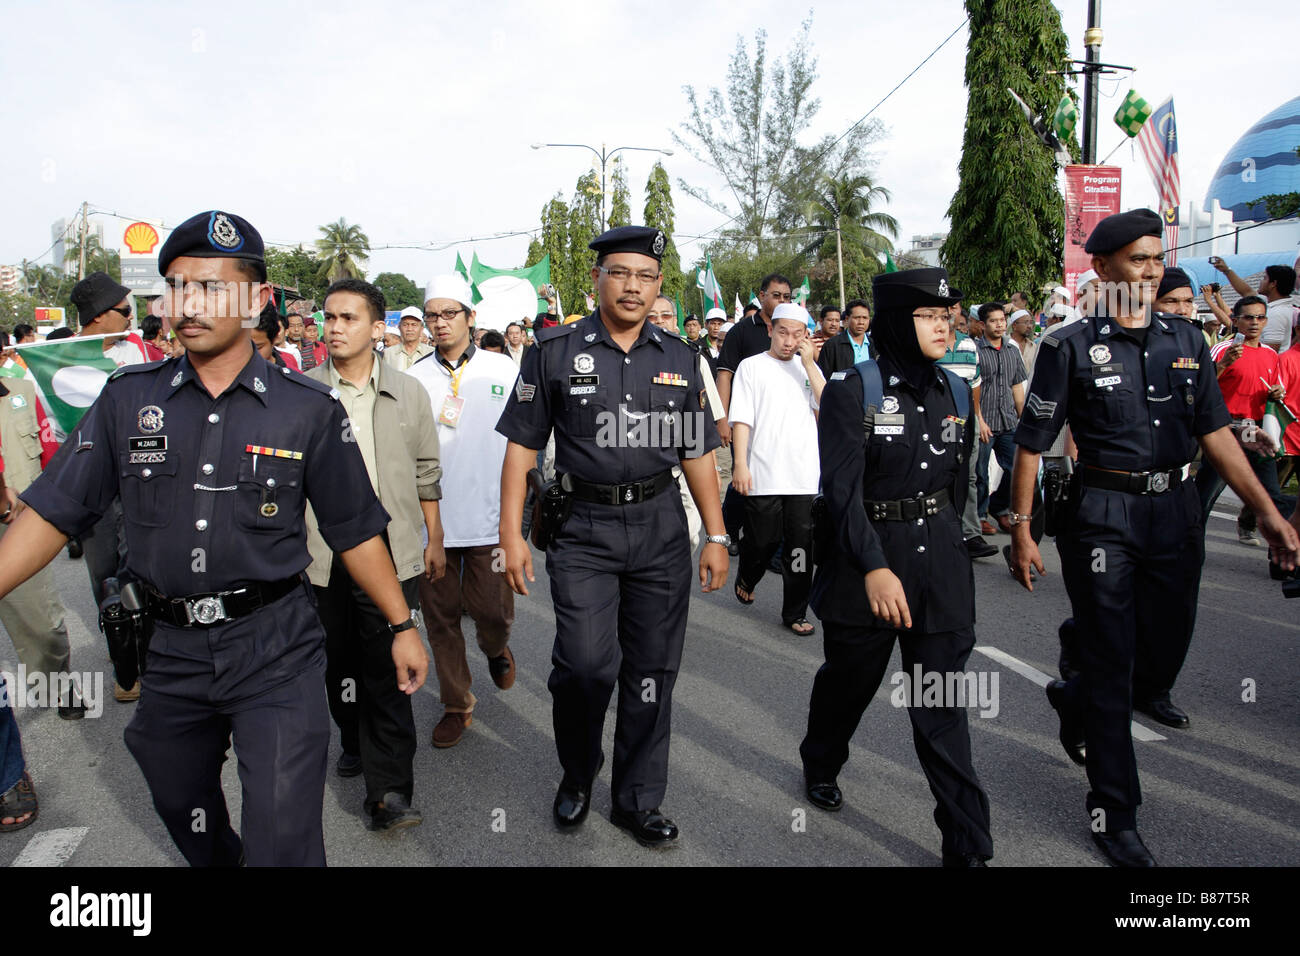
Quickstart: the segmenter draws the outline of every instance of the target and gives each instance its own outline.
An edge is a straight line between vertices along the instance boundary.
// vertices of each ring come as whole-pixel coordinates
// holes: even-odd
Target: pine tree
[[[562,307],[568,312],[581,311],[581,306],[575,306],[571,297],[574,291],[569,251],[569,208],[558,192],[541,211],[541,232],[535,243],[539,248],[535,256],[532,245],[529,249],[528,266],[540,261],[549,253],[551,266],[551,281],[559,292]]]
[[[568,288],[561,291],[566,310],[581,311],[584,304],[583,293],[594,293],[590,279],[590,272],[596,257],[588,245],[596,238],[600,231],[599,206],[601,196],[599,174],[593,170],[580,176],[575,186],[573,200],[569,207],[567,260],[568,266]]]
[[[1041,143],[1007,89],[1013,89],[1036,113],[1050,115],[1066,90],[1064,78],[1051,72],[1065,68],[1069,50],[1057,8],[1048,0],[965,0],[970,19],[965,79],[969,97],[958,186],[947,213],[953,226],[941,253],[954,285],[973,301],[1007,298],[1011,291],[1037,289],[1059,282],[1063,259],[1063,201],[1056,182],[1056,163],[1050,151]]]
[[[661,230],[668,239],[662,259],[663,285],[663,294],[671,298],[682,294],[686,284],[674,235],[675,213],[669,177],[661,162],[656,162],[646,183],[643,222],[645,226]]]
[[[611,201],[607,224],[607,228],[613,228],[632,224],[630,202],[630,192],[627,180],[625,165],[620,157],[616,157],[611,164],[612,172],[610,177],[611,195]]]

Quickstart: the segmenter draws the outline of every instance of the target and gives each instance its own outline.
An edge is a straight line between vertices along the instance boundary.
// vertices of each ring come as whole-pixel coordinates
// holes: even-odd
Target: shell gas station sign
[[[157,294],[161,282],[158,271],[158,259],[154,253],[161,240],[158,228],[146,222],[133,222],[125,228],[122,242],[124,250],[120,260],[121,266],[122,284],[137,294],[144,295]]]

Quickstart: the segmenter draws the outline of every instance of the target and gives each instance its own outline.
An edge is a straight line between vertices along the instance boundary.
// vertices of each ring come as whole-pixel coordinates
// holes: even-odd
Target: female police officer
[[[965,452],[971,442],[972,415],[969,385],[935,363],[947,350],[948,306],[960,300],[942,268],[925,268],[880,275],[873,280],[876,315],[871,331],[880,353],[877,378],[871,362],[835,374],[824,390],[818,426],[823,493],[834,538],[828,554],[821,555],[812,591],[812,607],[824,623],[825,662],[816,676],[811,699],[807,734],[800,748],[809,800],[824,810],[839,810],[843,800],[835,778],[848,756],[848,744],[867,706],[880,685],[897,637],[906,674],[939,675],[945,686],[956,686],[947,676],[962,673],[974,643],[974,580],[959,521],[968,482]],[[966,713],[958,700],[923,698],[917,687],[907,694],[917,753],[937,803],[935,818],[941,831],[944,866],[982,866],[992,855],[988,802],[972,766]]]

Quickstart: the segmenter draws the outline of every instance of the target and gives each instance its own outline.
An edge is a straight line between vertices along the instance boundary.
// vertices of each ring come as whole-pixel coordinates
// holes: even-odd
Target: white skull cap
[[[459,274],[446,274],[433,277],[426,286],[424,299],[426,303],[432,299],[439,298],[451,299],[458,302],[468,310],[473,310],[473,293],[468,283]]]

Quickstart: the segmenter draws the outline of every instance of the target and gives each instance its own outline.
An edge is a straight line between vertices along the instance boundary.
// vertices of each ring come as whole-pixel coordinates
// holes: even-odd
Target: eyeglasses
[[[439,312],[425,312],[424,317],[425,321],[430,324],[434,323],[439,319],[448,322],[453,321],[459,313],[466,311],[462,308],[444,310]]]
[[[765,296],[774,299],[780,302],[789,302],[793,301],[793,295],[789,291],[782,293],[774,291],[769,291],[761,293]]]
[[[654,282],[660,277],[660,273],[643,270],[635,272],[627,268],[621,267],[606,268],[602,266],[596,267],[616,282],[624,282],[633,277],[641,284],[649,284]]]
[[[653,321],[658,318],[667,318],[676,321],[676,313],[669,311],[663,312],[651,312],[647,314],[646,318]]]

